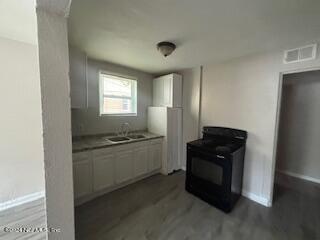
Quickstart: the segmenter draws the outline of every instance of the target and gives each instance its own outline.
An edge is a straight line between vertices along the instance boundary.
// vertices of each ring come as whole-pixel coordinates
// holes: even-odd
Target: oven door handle
[[[216,155],[216,157],[221,159],[225,159],[225,157],[220,155]]]
[[[244,140],[245,138],[241,136],[235,136],[235,138]]]

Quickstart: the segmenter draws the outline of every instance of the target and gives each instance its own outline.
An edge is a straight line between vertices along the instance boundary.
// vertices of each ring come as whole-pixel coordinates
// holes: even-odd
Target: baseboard
[[[20,197],[17,198],[12,200],[1,203],[0,204],[0,211],[3,211],[11,208],[16,207],[23,204],[37,200],[45,196],[45,192],[43,191],[39,191],[41,192],[38,192],[30,194]]]
[[[315,178],[307,176],[300,174],[295,173],[288,171],[276,170],[277,172],[282,174],[289,175],[289,176],[301,179],[312,182],[319,184],[320,184],[320,179]]]
[[[242,195],[247,198],[260,204],[267,207],[271,207],[271,201],[266,198],[261,197],[253,193],[246,191],[242,190]]]

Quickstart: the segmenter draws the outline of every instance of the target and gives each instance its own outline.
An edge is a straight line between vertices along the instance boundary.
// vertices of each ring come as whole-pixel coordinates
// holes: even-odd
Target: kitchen
[[[98,149],[91,149],[90,157],[81,158],[81,152],[73,154],[74,164],[80,166],[74,170],[74,188],[77,195],[77,188],[81,193],[76,196],[76,227],[79,238],[89,236],[114,238],[151,231],[159,238],[164,234],[166,223],[150,225],[141,223],[136,226],[124,217],[137,207],[136,215],[155,201],[152,197],[136,198],[132,196],[134,189],[139,193],[139,187],[150,193],[154,181],[168,181],[167,185],[178,189],[174,193],[186,202],[171,203],[167,198],[170,193],[153,192],[161,199],[159,204],[163,207],[178,204],[182,206],[171,214],[166,212],[167,217],[183,223],[183,218],[176,217],[177,211],[184,209],[191,200],[180,190],[184,188],[190,193],[226,212],[241,211],[246,205],[240,195],[268,207],[273,204],[273,192],[275,187],[275,200],[279,188],[273,177],[275,166],[276,156],[274,151],[277,140],[275,136],[277,123],[278,99],[281,94],[278,81],[281,76],[297,68],[317,66],[317,61],[305,61],[290,63],[283,62],[283,51],[271,51],[267,54],[254,54],[218,64],[181,68],[189,60],[181,61],[179,70],[174,70],[174,59],[180,55],[184,45],[177,41],[162,42],[161,38],[151,46],[147,43],[146,47],[151,54],[143,51],[142,42],[132,42],[128,50],[125,43],[130,37],[135,38],[136,34],[125,26],[126,19],[119,26],[106,22],[114,16],[109,10],[103,21],[115,33],[120,34],[114,39],[109,39],[109,31],[98,37],[102,30],[93,24],[98,20],[89,14],[81,14],[84,6],[96,11],[97,4],[92,6],[75,2],[71,11],[69,22],[70,68],[71,94],[74,90],[78,103],[74,103],[71,96],[71,105],[84,106],[72,109],[72,128],[75,150],[79,136],[99,135]],[[239,166],[235,165],[234,171],[239,168],[237,180],[228,187],[226,177],[228,173],[227,167],[218,168],[201,163],[197,158],[197,154],[187,148],[187,144],[197,139],[202,139],[206,126],[224,127],[244,130],[245,133],[233,133],[239,138],[244,138],[245,153],[243,159],[239,158]],[[131,105],[129,114],[114,113],[104,114],[103,104],[113,95],[110,91],[101,93],[102,84],[101,79],[104,74],[108,77],[122,77],[137,82],[136,105]],[[109,134],[122,136],[121,124],[130,134],[158,137],[149,143],[148,137],[141,141],[130,144],[133,140],[126,140],[119,146],[101,148]],[[218,182],[224,189],[232,188],[232,202],[220,204],[220,200],[213,199],[207,194]],[[94,233],[85,226],[97,223],[85,218],[96,214],[101,229],[108,229],[113,222],[116,227],[111,231],[106,230],[102,233]],[[73,58],[74,54],[78,56],[75,74],[81,69],[83,82],[75,82],[76,88],[72,87]],[[102,213],[110,207],[107,203],[117,200],[125,210],[118,209],[107,218]],[[196,177],[209,179],[215,183],[206,190],[202,189],[204,183]],[[122,194],[133,200],[132,204],[119,202]],[[152,142],[157,141],[158,154],[153,154]],[[139,57],[138,50],[150,60],[142,61]],[[132,226],[126,234],[119,231],[125,226]],[[130,53],[130,59],[120,53],[125,49]],[[170,109],[180,108],[170,119]],[[115,49],[112,49],[103,43],[108,39]],[[160,177],[166,175],[170,178],[175,178],[176,183]],[[128,19],[135,19],[127,8]],[[121,34],[124,29],[128,31],[127,36]],[[162,160],[154,160],[152,156],[157,156]],[[86,35],[94,32],[97,37]],[[159,189],[168,189],[160,184]],[[157,203],[152,211],[157,212]],[[219,197],[219,191],[212,194]],[[156,221],[151,216],[148,221]],[[188,160],[191,166],[188,173]],[[227,190],[221,190],[225,196]],[[188,144],[193,149],[198,147]],[[117,217],[124,218],[118,222]],[[215,180],[213,175],[220,176]],[[139,222],[138,217],[132,218]],[[244,224],[251,224],[250,220]],[[185,180],[184,171],[187,171]],[[105,101],[101,96],[107,97]],[[190,232],[185,235],[190,236]]]
[[[319,72],[320,66],[319,3],[315,1],[258,2],[249,0],[216,2],[212,1],[133,1],[38,0],[22,5],[15,0],[3,0],[13,12],[0,10],[0,43],[4,82],[3,136],[0,180],[4,183],[0,190],[0,237],[7,239],[192,239],[319,239],[319,148]],[[20,226],[47,230],[52,232],[30,233],[19,233]],[[14,23],[7,29],[5,23]]]
[[[159,46],[162,42],[147,47],[148,51],[152,51],[153,65],[139,61],[130,61],[120,54],[113,55],[116,48],[120,51],[127,46],[114,41],[114,50],[102,43],[108,36],[96,38],[85,33],[90,31],[100,33],[101,29],[91,24],[87,25],[83,22],[83,17],[80,13],[84,5],[75,3],[69,19],[70,68],[71,88],[71,104],[76,106],[72,111],[72,127],[74,148],[73,161],[74,181],[76,213],[76,233],[78,237],[105,237],[116,238],[123,235],[120,231],[126,224],[125,216],[136,207],[143,210],[156,200],[150,196],[145,199],[135,198],[132,192],[139,186],[147,192],[151,191],[153,180],[163,182],[173,188],[184,189],[200,198],[225,211],[238,211],[248,206],[243,201],[243,197],[238,200],[240,195],[269,208],[273,203],[273,193],[275,189],[277,199],[278,183],[274,181],[276,139],[280,90],[279,83],[281,75],[299,69],[316,67],[319,60],[288,63],[283,62],[283,51],[276,50],[265,54],[255,54],[221,63],[182,69],[177,71],[170,71],[171,62],[181,51],[178,44],[167,43],[166,50],[171,48],[171,55],[162,52]],[[216,126],[243,130],[247,132],[238,136],[245,139],[245,159],[240,168],[238,184],[230,186],[224,184],[222,189],[237,188],[232,203],[217,204],[212,198],[207,196],[206,191],[200,192],[191,187],[189,179],[184,186],[188,155],[187,143],[203,137],[202,132],[205,126]],[[110,100],[111,92],[101,93],[101,79],[104,74],[110,78],[122,78],[137,81],[137,105],[131,105],[131,111],[137,108],[137,112],[121,114],[103,114],[103,95]],[[82,152],[77,153],[76,147],[83,145],[82,135],[98,135],[97,149],[91,146],[90,153]],[[161,160],[154,160],[148,137],[136,143],[129,137],[134,134],[157,137],[158,149],[157,155]],[[109,144],[108,134],[122,136],[121,125],[127,128],[129,140],[125,140],[120,146],[102,148]],[[166,215],[175,218],[174,212],[184,209],[190,201],[186,192],[176,192],[185,202],[174,202],[182,207]],[[108,228],[116,222],[116,233],[111,232],[93,233],[87,225],[98,224],[101,229]],[[106,218],[103,212],[110,207],[107,203],[117,201],[125,210],[118,210]],[[144,234],[139,231],[149,231],[151,226],[142,223],[137,226],[129,224],[133,229],[126,234]],[[169,111],[162,107],[181,108],[182,112],[172,119],[168,119]],[[194,173],[192,179],[199,175],[203,177],[210,166],[199,164],[200,174]],[[166,224],[154,224],[155,232],[165,232],[164,228]],[[119,202],[122,194],[133,200],[132,204]],[[167,201],[165,192],[162,194],[163,206],[173,204]],[[72,76],[80,72],[82,76],[73,82]],[[96,22],[95,18],[87,14],[88,22]],[[76,37],[80,28],[83,30],[81,39]],[[84,39],[88,42],[96,42],[96,46],[84,44]],[[162,180],[158,172],[165,176],[170,174],[166,180]],[[150,69],[151,74],[137,69]],[[97,46],[106,51],[106,53],[97,51]],[[227,168],[223,167],[223,175],[228,174]],[[118,36],[119,40],[125,41],[125,37]],[[159,184],[160,189],[169,189]],[[99,219],[99,224],[90,218]],[[227,181],[219,179],[220,184]],[[175,220],[184,222],[180,217]],[[138,49],[139,43],[133,43]],[[174,178],[176,182],[171,182],[170,178]],[[113,63],[102,59],[110,59]],[[150,217],[148,221],[156,221]],[[252,210],[254,216],[257,210]],[[90,137],[83,137],[89,141]],[[123,217],[123,221],[116,220]],[[111,18],[112,14],[104,20]],[[136,66],[132,68],[125,65]]]
[[[181,161],[182,131],[181,127],[182,115],[181,105],[182,101],[182,77],[177,74],[171,74],[155,79],[149,74],[110,64],[88,59],[85,54],[70,47],[70,72],[73,140],[73,151],[76,198],[84,197],[94,190],[100,192],[111,187],[114,189],[113,182],[120,186],[125,182],[141,179],[141,175],[145,177],[160,171],[166,175],[175,170],[181,169]],[[99,156],[106,156],[99,161]],[[175,155],[169,157],[169,152]],[[122,160],[113,160],[118,158]],[[90,151],[96,149],[101,150]]]

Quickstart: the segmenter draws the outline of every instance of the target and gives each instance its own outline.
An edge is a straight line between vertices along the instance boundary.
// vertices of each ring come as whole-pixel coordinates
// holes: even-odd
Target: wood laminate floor
[[[245,198],[241,198],[231,213],[226,214],[202,201],[184,190],[184,171],[168,176],[156,175],[103,196],[76,208],[76,240],[123,240],[127,239],[138,240],[205,240],[209,239],[220,240],[242,239],[259,240],[315,240],[320,239],[320,192],[319,185],[311,186],[306,182],[301,184],[303,189],[311,189],[307,192],[282,186],[276,185],[275,192],[275,200],[272,208],[267,208]]]
[[[0,212],[0,240],[42,240],[46,239],[46,233],[44,232],[38,233],[40,232],[6,232],[5,228],[15,229],[16,228],[42,228],[46,226],[46,216],[44,199],[42,197],[41,199],[16,207]]]

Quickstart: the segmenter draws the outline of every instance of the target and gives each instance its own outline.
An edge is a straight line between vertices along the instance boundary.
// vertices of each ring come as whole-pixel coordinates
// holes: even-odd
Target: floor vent
[[[300,62],[310,60],[316,59],[317,48],[317,44],[311,44],[313,45],[309,45],[294,49],[286,50],[284,54],[284,62],[285,64],[292,63]]]

